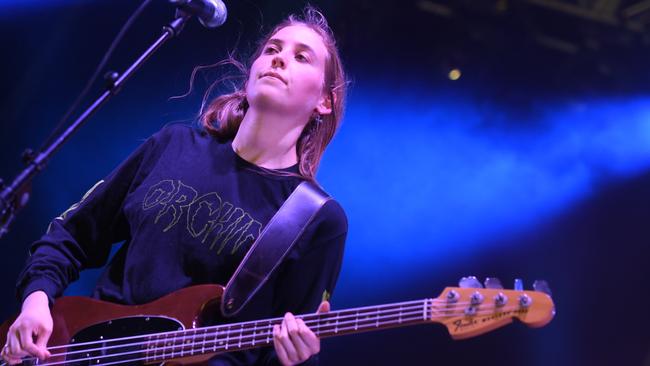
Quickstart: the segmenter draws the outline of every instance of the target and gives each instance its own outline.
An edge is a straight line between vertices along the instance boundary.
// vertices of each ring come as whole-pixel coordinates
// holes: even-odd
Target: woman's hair
[[[274,34],[284,27],[295,25],[302,25],[308,27],[320,35],[328,53],[325,63],[324,78],[324,93],[329,96],[332,112],[319,118],[312,116],[299,137],[297,143],[297,150],[300,175],[304,178],[314,180],[322,155],[341,123],[345,103],[347,82],[333,33],[322,13],[313,7],[308,5],[303,11],[303,16],[291,15],[278,25],[260,41],[256,50],[246,66],[231,57],[227,63],[234,64],[242,74],[243,83],[238,86],[234,92],[217,97],[202,108],[200,112],[200,123],[209,133],[223,139],[233,139],[249,106],[246,98],[245,89],[249,76],[252,62],[260,56],[265,45]],[[212,90],[211,86],[206,95]]]

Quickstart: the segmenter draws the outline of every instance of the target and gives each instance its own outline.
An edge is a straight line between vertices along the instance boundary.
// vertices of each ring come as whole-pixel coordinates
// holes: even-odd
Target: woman
[[[52,329],[52,319],[48,307],[78,275],[80,269],[102,266],[107,260],[112,243],[125,241],[106,268],[93,293],[93,297],[124,304],[142,304],[184,287],[202,283],[226,283],[261,230],[297,185],[304,179],[313,180],[323,152],[340,123],[344,105],[346,81],[332,34],[322,14],[308,6],[303,18],[292,16],[277,26],[261,43],[254,55],[243,86],[237,92],[215,98],[200,115],[203,132],[184,126],[170,126],[152,136],[112,173],[93,187],[81,200],[51,222],[46,234],[31,246],[31,255],[16,285],[23,309],[9,331],[1,357],[15,365],[22,356],[31,355],[44,359],[49,356],[46,345]],[[347,228],[346,215],[333,199],[325,205],[281,265],[233,321],[258,319],[284,315],[283,323],[273,329],[273,347],[215,356],[210,365],[296,364],[306,361],[315,362],[320,348],[319,340],[309,328],[291,314],[330,310],[327,296],[332,290],[339,272]]]

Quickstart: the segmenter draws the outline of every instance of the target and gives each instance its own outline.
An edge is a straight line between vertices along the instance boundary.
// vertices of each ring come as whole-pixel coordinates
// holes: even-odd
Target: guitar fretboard
[[[273,326],[281,323],[283,318],[274,318],[263,320],[170,332],[147,336],[142,346],[146,362],[154,362],[165,361],[177,358],[229,351],[235,351],[271,345],[273,341]],[[427,322],[432,318],[433,305],[434,299],[420,300],[375,306],[355,308],[318,314],[312,314],[299,316],[314,333],[321,338],[417,324]]]

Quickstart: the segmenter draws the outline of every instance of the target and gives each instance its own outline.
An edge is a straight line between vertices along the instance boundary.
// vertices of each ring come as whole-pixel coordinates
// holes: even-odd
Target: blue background
[[[327,151],[318,176],[321,182],[345,207],[350,225],[344,264],[333,300],[334,309],[438,296],[444,287],[455,285],[462,275],[497,276],[509,287],[517,276],[529,287],[536,278],[549,281],[557,308],[556,318],[544,328],[530,329],[519,323],[468,341],[451,341],[442,326],[420,326],[325,340],[321,358],[325,365],[364,364],[467,364],[480,362],[486,365],[650,365],[648,269],[650,226],[650,94],[647,66],[649,47],[604,51],[589,59],[536,49],[506,21],[501,27],[503,43],[484,46],[462,36],[480,22],[474,18],[462,22],[442,20],[418,10],[418,3],[318,2],[334,28],[352,82],[343,126]],[[0,240],[3,249],[1,290],[4,294],[3,319],[20,309],[13,295],[14,282],[24,262],[28,245],[45,231],[48,222],[80,198],[85,191],[117,165],[147,137],[169,122],[191,121],[199,107],[202,91],[228,68],[205,72],[188,98],[168,99],[187,91],[192,67],[223,59],[227,51],[237,48],[244,57],[253,48],[261,27],[265,29],[303,6],[301,1],[227,2],[230,14],[226,26],[208,31],[194,22],[150,60],[114,100],[96,114],[53,159],[46,170],[34,181],[32,202],[19,215],[9,235]],[[0,28],[2,51],[0,122],[0,176],[9,181],[21,169],[20,154],[25,147],[38,147],[84,85],[118,30],[138,4],[124,1],[0,1]],[[123,70],[155,37],[174,12],[171,6],[161,1],[152,4],[133,27],[109,64],[109,69]],[[67,294],[87,294],[98,272],[90,271],[68,289]],[[591,72],[593,62],[615,58],[606,77]],[[459,65],[464,73],[458,82],[447,79],[449,65]],[[99,82],[87,102],[102,89]]]

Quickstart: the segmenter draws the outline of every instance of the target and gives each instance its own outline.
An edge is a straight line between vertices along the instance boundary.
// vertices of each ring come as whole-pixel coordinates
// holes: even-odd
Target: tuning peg
[[[514,280],[514,290],[519,291],[524,291],[523,280],[518,278]]]
[[[481,288],[483,287],[478,279],[474,276],[470,276],[466,277],[462,277],[460,281],[459,282],[459,287],[464,288]]]
[[[535,291],[543,292],[544,293],[550,296],[552,296],[552,294],[550,288],[548,284],[545,280],[537,280],[533,283],[533,287]]]
[[[485,288],[492,289],[503,289],[503,287],[499,279],[495,277],[487,277],[484,282],[484,284]]]

